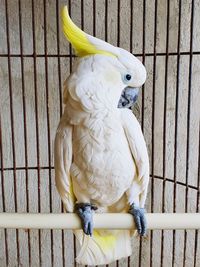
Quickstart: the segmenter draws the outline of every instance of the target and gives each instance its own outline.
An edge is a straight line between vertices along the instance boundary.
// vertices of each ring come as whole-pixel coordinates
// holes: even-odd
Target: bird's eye
[[[125,80],[128,81],[130,81],[132,77],[131,76],[130,74],[126,74],[125,76]]]

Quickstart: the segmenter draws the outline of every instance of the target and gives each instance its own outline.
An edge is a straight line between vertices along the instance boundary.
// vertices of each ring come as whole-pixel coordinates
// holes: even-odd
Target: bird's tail
[[[76,259],[77,263],[85,265],[95,265],[108,264],[114,261],[131,255],[131,245],[130,230],[94,230],[92,237],[85,235],[82,230],[75,230],[74,233],[80,244],[81,248],[80,252]]]

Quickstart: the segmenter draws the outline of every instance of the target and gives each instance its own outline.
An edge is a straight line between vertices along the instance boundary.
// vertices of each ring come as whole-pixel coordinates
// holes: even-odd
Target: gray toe
[[[147,226],[145,214],[145,210],[142,208],[138,207],[133,203],[130,207],[129,214],[130,212],[133,216],[136,227],[137,230],[140,235],[143,236],[146,234]]]
[[[93,213],[94,207],[91,205],[87,203],[77,203],[75,207],[75,211],[78,215],[81,220],[83,232],[87,235],[88,235],[92,236],[93,228]]]

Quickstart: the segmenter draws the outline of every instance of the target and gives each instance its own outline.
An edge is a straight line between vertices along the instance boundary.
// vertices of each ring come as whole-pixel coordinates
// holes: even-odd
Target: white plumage
[[[147,187],[149,176],[149,171],[147,150],[139,124],[130,110],[126,109],[118,109],[117,104],[124,86],[118,68],[122,67],[118,64],[117,59],[100,55],[93,55],[95,56],[86,57],[79,59],[73,72],[65,83],[64,94],[66,107],[58,128],[55,143],[55,157],[56,185],[67,211],[73,212],[75,198],[78,202],[96,204],[101,212],[124,212],[128,210],[128,204],[134,202],[143,207],[146,196]],[[95,264],[100,264],[98,260]],[[126,235],[128,231],[124,231]]]

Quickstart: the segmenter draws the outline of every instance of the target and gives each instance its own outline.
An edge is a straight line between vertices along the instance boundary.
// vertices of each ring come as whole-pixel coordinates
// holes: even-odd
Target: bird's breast
[[[135,174],[135,166],[124,131],[120,123],[116,128],[116,123],[112,125],[106,125],[105,122],[102,128],[96,128],[94,127],[90,128],[78,126],[74,128],[73,137],[73,162],[71,170],[72,176],[79,184],[79,185],[91,195],[91,199],[99,201],[101,205],[111,205],[117,201],[130,186]]]

